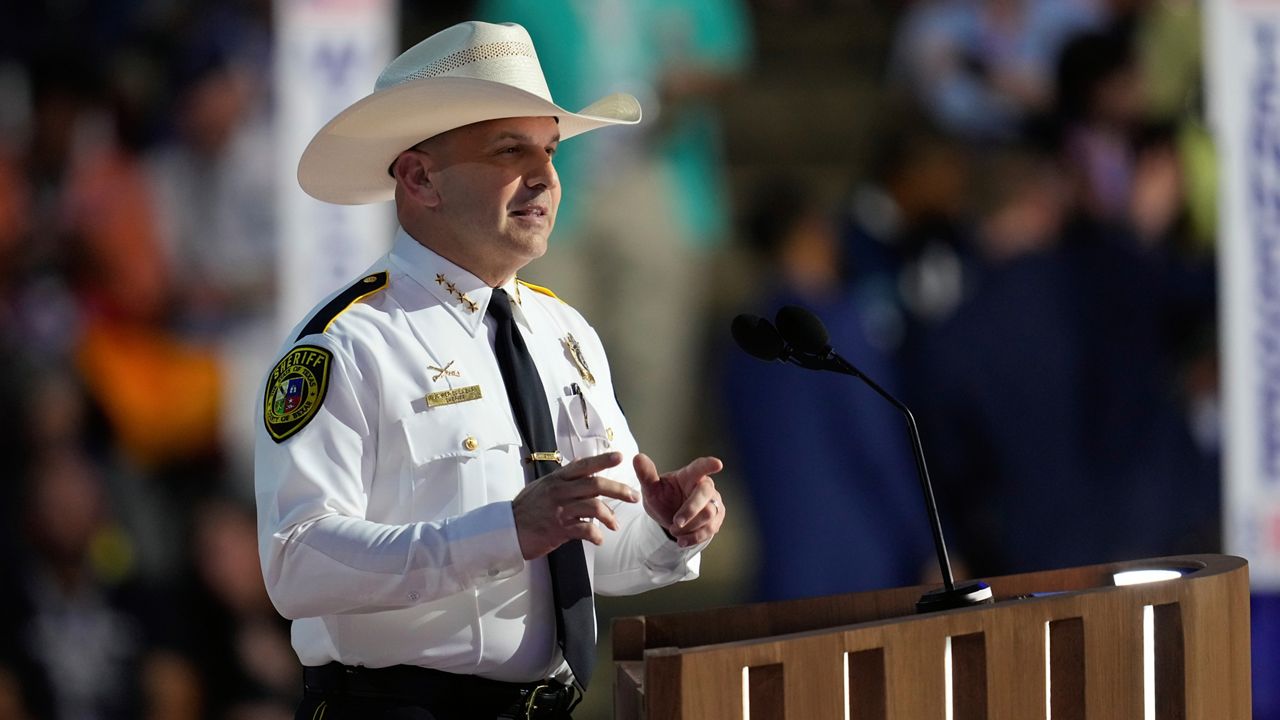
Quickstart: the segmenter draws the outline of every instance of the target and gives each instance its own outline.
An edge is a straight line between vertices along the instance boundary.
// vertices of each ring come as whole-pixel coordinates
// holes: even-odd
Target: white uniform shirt
[[[294,340],[306,322],[293,329],[283,355],[310,345],[314,354],[293,356],[313,360],[331,353],[327,378],[310,390],[323,396],[317,410],[304,403],[295,413],[314,413],[293,434],[270,432],[268,422],[259,422],[255,469],[261,558],[266,586],[277,609],[293,621],[292,642],[303,665],[316,666],[332,661],[374,667],[408,664],[508,681],[529,681],[567,673],[558,646],[546,558],[525,562],[518,543],[510,501],[527,483],[525,454],[493,350],[492,320],[484,321],[492,291],[483,281],[420,245],[401,229],[391,252],[370,270],[388,273],[385,287],[359,298],[322,330]],[[513,315],[541,375],[564,462],[613,450],[623,452],[624,464],[600,474],[639,488],[630,462],[638,450],[613,393],[610,372],[598,336],[578,313],[559,300],[511,281],[504,289],[515,300]],[[617,533],[604,528],[604,546],[583,543],[594,590],[604,595],[630,594],[697,576],[700,546],[681,550],[637,504],[609,501],[621,526]],[[264,414],[290,410],[286,394],[299,389],[268,374]],[[581,371],[565,341],[576,339],[587,371]],[[377,287],[376,274],[364,280]]]

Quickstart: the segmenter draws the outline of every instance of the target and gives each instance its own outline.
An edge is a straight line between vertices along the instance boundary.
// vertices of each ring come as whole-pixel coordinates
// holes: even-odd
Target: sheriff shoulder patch
[[[313,418],[325,398],[333,356],[329,350],[313,345],[296,346],[285,354],[272,370],[266,384],[264,400],[264,420],[267,431],[278,444],[298,432]]]

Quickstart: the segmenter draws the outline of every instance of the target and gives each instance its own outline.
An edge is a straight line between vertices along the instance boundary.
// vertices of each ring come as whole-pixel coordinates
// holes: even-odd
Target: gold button
[[[365,283],[372,283],[377,281],[377,277],[375,274],[374,276],[370,276],[366,277],[363,281]]]
[[[466,450],[473,451],[477,449],[478,445],[478,441],[472,436],[467,436],[463,442],[463,446]]]
[[[606,428],[606,438],[610,441],[614,441],[614,432],[612,428]]]

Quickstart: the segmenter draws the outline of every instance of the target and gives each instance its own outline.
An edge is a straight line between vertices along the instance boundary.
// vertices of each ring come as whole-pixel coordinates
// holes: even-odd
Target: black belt
[[[351,667],[334,662],[320,667],[304,667],[304,689],[307,694],[334,697],[338,696],[407,702],[442,712],[456,713],[460,717],[485,717],[553,720],[566,717],[582,698],[576,688],[551,680],[532,683],[510,683],[469,675],[462,675],[421,667],[400,665],[386,668]]]

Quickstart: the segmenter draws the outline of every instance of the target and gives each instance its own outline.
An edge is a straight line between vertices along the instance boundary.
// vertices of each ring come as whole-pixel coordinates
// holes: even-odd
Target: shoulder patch
[[[268,434],[279,444],[298,432],[313,418],[321,406],[327,391],[333,356],[328,349],[312,345],[302,345],[290,349],[272,370],[266,383],[263,403],[264,421]]]
[[[548,288],[530,283],[523,280],[517,279],[517,283],[533,291],[563,302],[555,293]]]
[[[388,281],[388,272],[382,271],[364,277],[340,293],[310,318],[295,340],[300,340],[308,335],[324,333],[338,316],[356,302],[385,288]]]

